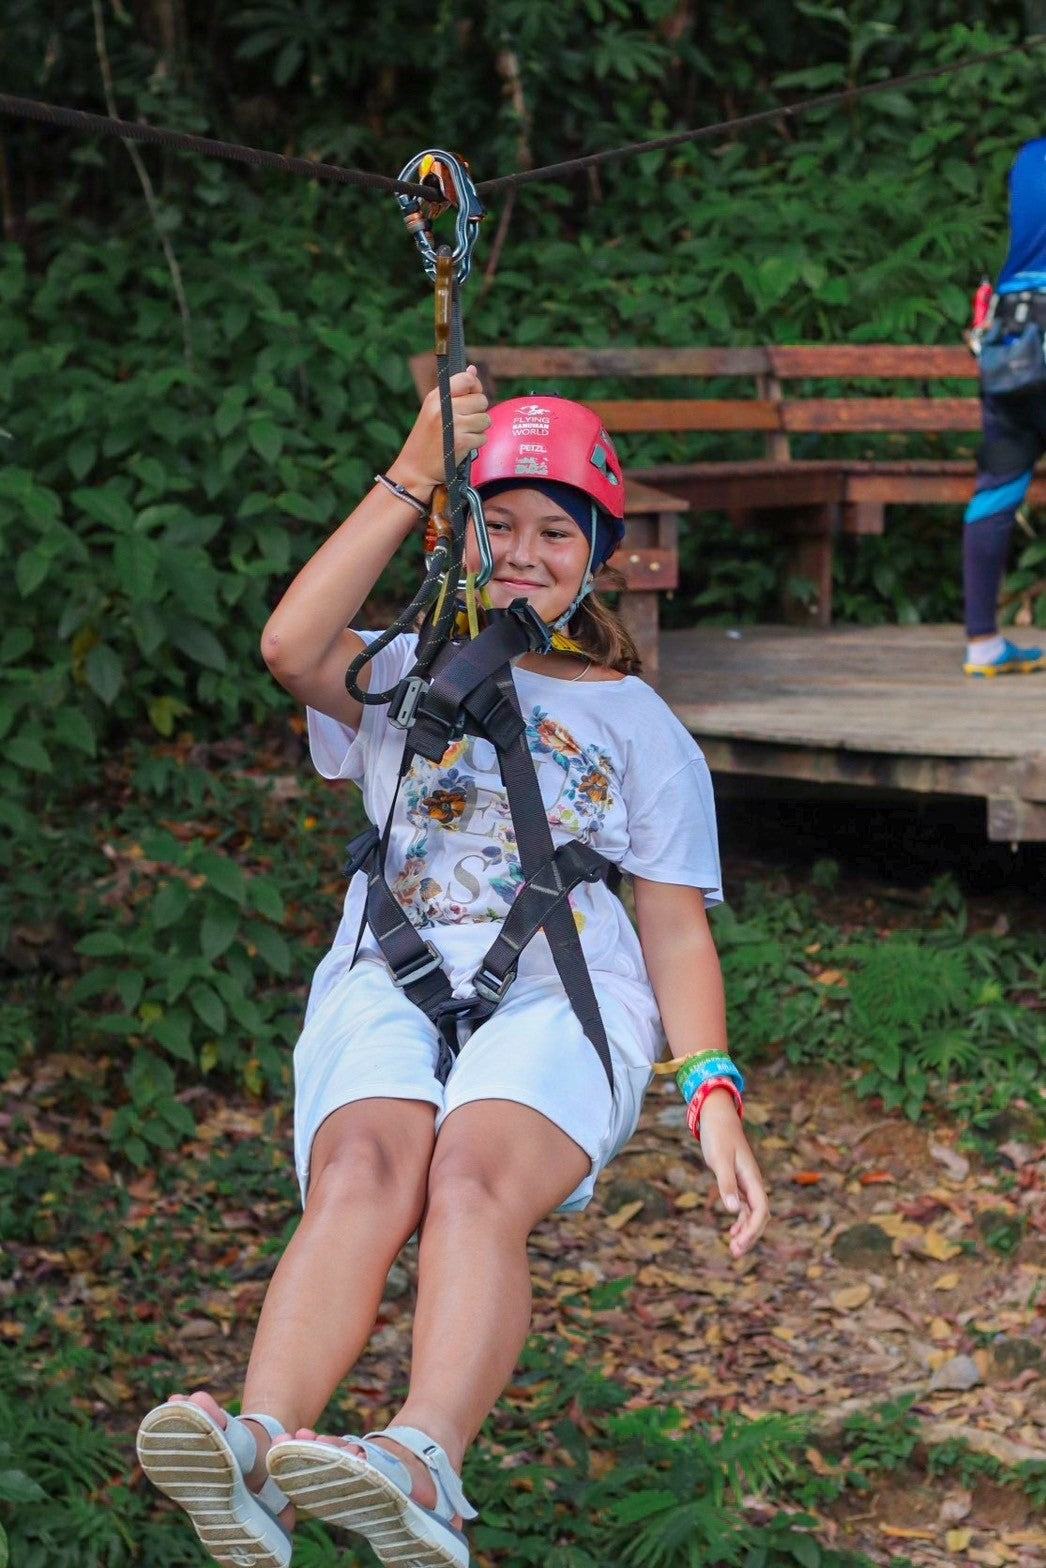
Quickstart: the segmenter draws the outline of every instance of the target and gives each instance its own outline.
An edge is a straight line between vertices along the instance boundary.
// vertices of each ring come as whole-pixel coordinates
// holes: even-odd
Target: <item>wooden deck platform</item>
[[[661,633],[660,692],[702,747],[714,774],[733,774],[912,795],[981,797],[987,803],[987,837],[999,842],[1046,841],[1046,672],[978,681],[962,675],[963,635],[958,626],[809,629],[782,627],[705,628]]]

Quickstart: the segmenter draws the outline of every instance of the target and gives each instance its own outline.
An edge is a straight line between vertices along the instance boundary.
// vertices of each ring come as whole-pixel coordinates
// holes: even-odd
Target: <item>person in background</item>
[[[964,673],[981,677],[1046,670],[1046,655],[1041,647],[1019,647],[999,632],[996,606],[1016,514],[1026,496],[1036,464],[1046,448],[1046,357],[1043,352],[1043,332],[1046,327],[1046,136],[1028,142],[1019,151],[1010,172],[1010,243],[985,323],[975,321],[971,344],[980,356],[983,439],[977,455],[977,486],[965,513],[963,564],[967,650]]]

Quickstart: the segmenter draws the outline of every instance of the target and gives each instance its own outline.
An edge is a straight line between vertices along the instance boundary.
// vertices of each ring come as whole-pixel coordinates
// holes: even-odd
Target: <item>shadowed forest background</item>
[[[0,1517],[15,1568],[202,1564],[192,1532],[134,1471],[132,1431],[150,1403],[200,1380],[234,1401],[260,1296],[297,1211],[288,1153],[289,1062],[309,974],[333,928],[356,805],[310,775],[300,717],[260,664],[257,636],[279,590],[395,452],[417,406],[406,359],[432,342],[431,293],[393,197],[99,140],[0,118],[0,529],[7,565],[0,587],[0,965],[0,1139]],[[678,1102],[654,1092],[636,1146],[609,1172],[588,1215],[553,1219],[535,1237],[536,1334],[519,1377],[465,1469],[483,1512],[472,1538],[481,1563],[598,1568],[1045,1562],[1043,1067],[1046,1057],[1041,857],[981,851],[978,831],[875,810],[774,809],[739,798],[722,812],[729,906],[717,917],[736,1055],[752,1078],[752,1139],[770,1177],[776,1224],[758,1258],[731,1267],[696,1149],[683,1146]],[[1006,174],[1017,146],[1042,132],[1043,52],[1015,48],[1043,19],[1017,0],[708,4],[699,0],[443,1],[7,0],[0,13],[0,91],[392,175],[424,146],[464,155],[478,181],[1014,46],[1006,57],[952,75],[494,198],[463,297],[466,337],[479,342],[613,345],[959,341],[975,287],[1006,250]],[[923,507],[836,551],[835,618],[872,624],[960,619],[959,517]],[[772,620],[779,574],[776,541],[708,515],[686,526],[681,589],[663,609],[668,624]],[[408,1252],[391,1279],[370,1360],[330,1418],[338,1430],[377,1425],[405,1371],[413,1260]],[[1019,537],[1005,591],[1019,599],[1043,579],[1046,541],[1034,517]],[[380,597],[399,608],[419,577],[420,545],[388,570]],[[307,1568],[352,1560],[311,1526],[295,1556]],[[681,437],[624,439],[626,463],[676,458]],[[928,452],[970,450],[974,439],[926,437]]]

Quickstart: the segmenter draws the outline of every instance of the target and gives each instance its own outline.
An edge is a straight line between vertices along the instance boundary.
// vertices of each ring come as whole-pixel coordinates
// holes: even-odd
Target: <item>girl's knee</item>
[[[398,1138],[368,1126],[329,1132],[325,1125],[317,1136],[312,1155],[307,1206],[350,1203],[360,1205],[381,1204],[398,1209],[419,1210],[424,1198],[427,1174],[427,1154],[408,1139]]]
[[[434,1161],[429,1176],[426,1219],[463,1218],[474,1224],[485,1215],[508,1218],[513,1209],[513,1194],[492,1162],[481,1158],[471,1159],[460,1156]]]

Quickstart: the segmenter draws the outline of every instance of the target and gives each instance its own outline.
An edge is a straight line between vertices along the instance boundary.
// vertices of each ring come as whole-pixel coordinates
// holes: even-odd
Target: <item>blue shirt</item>
[[[1020,150],[1010,171],[1010,241],[1008,253],[998,278],[996,288],[999,295],[1028,290],[1046,291],[1046,137],[1027,142]]]

